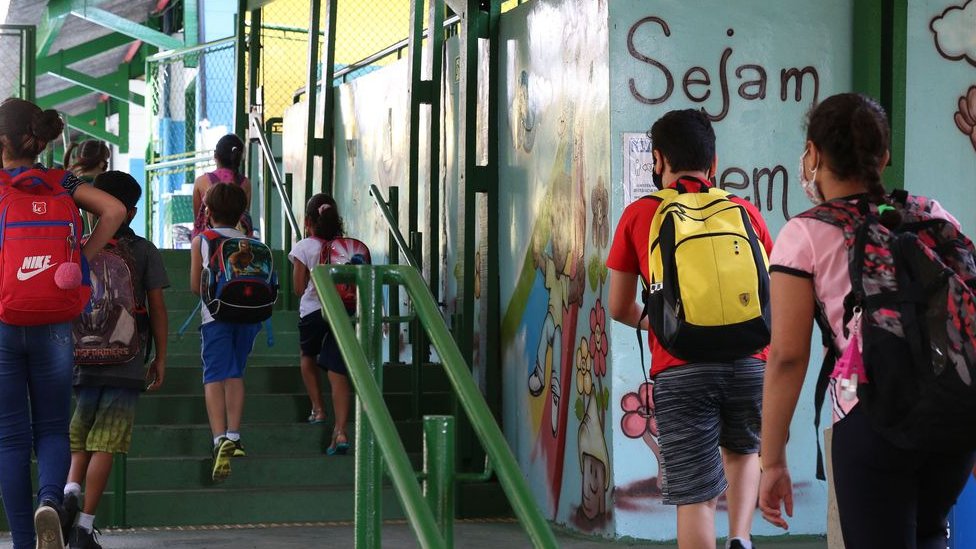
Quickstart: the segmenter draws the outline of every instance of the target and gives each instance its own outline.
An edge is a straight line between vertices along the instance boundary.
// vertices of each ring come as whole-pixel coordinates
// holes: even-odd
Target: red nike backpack
[[[0,320],[8,324],[22,326],[41,325],[71,321],[83,311],[89,300],[91,291],[87,264],[81,253],[81,234],[83,227],[78,208],[62,183],[70,174],[64,170],[36,167],[12,176],[4,170],[0,170]],[[65,289],[59,286],[55,274],[62,265],[75,263],[81,271],[81,285]]]

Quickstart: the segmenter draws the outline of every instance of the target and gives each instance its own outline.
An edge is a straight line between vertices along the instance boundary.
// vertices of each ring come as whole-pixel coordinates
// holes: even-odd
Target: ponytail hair
[[[843,93],[829,97],[812,109],[809,115],[807,130],[807,139],[813,142],[823,154],[826,165],[841,180],[862,182],[871,201],[878,205],[887,205],[889,201],[887,192],[882,181],[883,162],[889,150],[890,138],[890,129],[887,116],[884,110],[876,101],[865,95],[853,93]],[[893,208],[882,208],[882,224],[893,227],[900,223],[900,214]]]
[[[324,193],[320,193],[313,196],[306,205],[306,222],[310,228],[313,236],[327,240],[331,240],[345,235],[343,218],[339,215],[337,204],[332,196]]]
[[[76,175],[80,175],[90,173],[96,171],[106,171],[108,167],[108,163],[111,153],[109,148],[105,142],[92,139],[83,141],[79,144],[74,141],[65,152],[63,164],[64,168],[71,171]]]
[[[214,155],[219,167],[226,168],[240,174],[244,151],[244,143],[237,135],[229,134],[223,137],[217,142]]]
[[[11,97],[5,100],[0,106],[0,136],[7,137],[9,149],[6,154],[12,158],[35,160],[38,156],[47,146],[49,142],[60,136],[65,124],[56,110],[43,110],[35,104],[25,100]]]

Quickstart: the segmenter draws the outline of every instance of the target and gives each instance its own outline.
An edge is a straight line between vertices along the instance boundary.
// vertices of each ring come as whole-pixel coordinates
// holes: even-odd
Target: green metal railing
[[[425,418],[425,471],[419,475],[426,487],[426,500],[382,395],[383,358],[381,349],[382,329],[382,294],[384,284],[403,286],[410,298],[416,316],[435,348],[458,399],[491,461],[511,505],[536,547],[557,547],[556,540],[525,483],[522,472],[469,371],[467,363],[443,320],[429,288],[417,270],[403,265],[321,265],[312,270],[312,278],[323,306],[323,312],[335,335],[357,394],[355,451],[356,467],[356,502],[355,507],[356,547],[380,548],[381,517],[380,492],[384,460],[407,516],[422,548],[444,548],[453,546],[453,484],[457,479],[454,460],[453,421],[440,416]],[[358,341],[350,318],[335,286],[336,282],[355,283],[358,290]]]

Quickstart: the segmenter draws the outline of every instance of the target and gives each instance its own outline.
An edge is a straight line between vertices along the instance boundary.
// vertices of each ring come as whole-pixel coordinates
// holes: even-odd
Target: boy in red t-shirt
[[[662,489],[665,503],[678,507],[678,542],[681,547],[713,547],[715,538],[714,517],[718,497],[727,490],[729,513],[729,548],[751,549],[750,531],[757,498],[760,474],[758,455],[765,353],[724,363],[687,363],[669,354],[649,330],[655,411],[664,466]],[[660,188],[676,187],[679,182],[690,193],[707,186],[716,169],[715,136],[710,121],[701,111],[689,109],[669,112],[654,124],[649,133],[652,143],[655,181]],[[635,300],[639,277],[648,280],[648,246],[651,223],[659,203],[655,200],[638,200],[626,207],[619,221],[607,261],[610,272],[609,309],[613,319],[636,328],[642,316],[643,305]],[[748,201],[732,196],[732,201],[744,207],[767,254],[772,251],[772,240],[758,210]],[[639,327],[648,329],[646,318]]]

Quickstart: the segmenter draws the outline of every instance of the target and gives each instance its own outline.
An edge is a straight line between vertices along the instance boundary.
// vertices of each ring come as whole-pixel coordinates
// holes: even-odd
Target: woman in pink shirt
[[[840,228],[801,214],[790,220],[778,235],[770,261],[771,279],[772,336],[764,386],[761,464],[760,509],[766,520],[785,529],[793,508],[792,483],[786,460],[786,445],[791,420],[807,370],[815,310],[826,321],[834,348],[842,354],[847,348],[844,301],[852,289],[845,236]],[[963,488],[974,461],[973,452],[925,448],[907,449],[893,444],[873,427],[854,394],[841,395],[841,383],[831,378],[829,389],[834,421],[831,461],[841,526],[846,546],[851,549],[876,548],[946,548],[946,516]],[[815,107],[809,117],[806,148],[801,159],[801,185],[812,202],[851,201],[884,205],[888,198],[880,176],[889,159],[889,127],[885,113],[877,103],[865,96],[849,93],[832,96]],[[959,225],[948,213],[929,200],[929,214]],[[887,225],[888,214],[882,214],[881,221]]]

